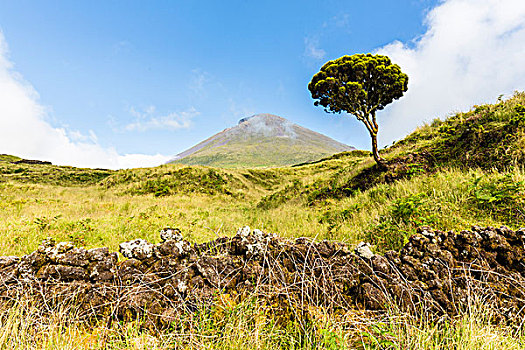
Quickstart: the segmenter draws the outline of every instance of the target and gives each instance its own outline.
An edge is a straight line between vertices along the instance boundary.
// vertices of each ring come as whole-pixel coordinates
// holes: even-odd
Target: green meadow
[[[525,226],[525,93],[518,92],[511,98],[492,105],[474,106],[472,110],[424,125],[405,138],[379,152],[389,163],[388,170],[378,167],[368,151],[346,152],[312,163],[280,168],[245,168],[227,169],[170,164],[157,167],[114,171],[99,169],[83,169],[45,164],[14,163],[20,158],[9,155],[0,155],[0,236],[0,255],[23,255],[34,251],[43,239],[50,237],[89,248],[107,246],[116,251],[120,242],[139,238],[158,243],[160,230],[165,227],[180,228],[185,239],[194,242],[203,242],[217,237],[234,235],[238,228],[246,225],[286,237],[307,237],[342,241],[351,245],[363,241],[370,242],[377,253],[400,248],[419,226],[429,226],[442,230],[464,230],[473,225],[518,228]],[[362,320],[356,314],[340,316],[319,315],[319,323],[310,325],[276,325],[256,302],[233,306],[221,322],[207,317],[189,326],[187,334],[152,335],[127,325],[120,325],[115,329],[100,327],[86,329],[75,323],[64,325],[61,314],[42,331],[36,333],[19,318],[30,319],[30,306],[21,303],[19,309],[4,310],[0,317],[0,343],[3,347],[61,349],[72,348],[180,348],[215,348],[300,349],[304,348],[425,349],[519,349],[524,347],[523,333],[517,334],[489,322],[481,300],[463,318],[435,323],[394,312],[377,320]]]

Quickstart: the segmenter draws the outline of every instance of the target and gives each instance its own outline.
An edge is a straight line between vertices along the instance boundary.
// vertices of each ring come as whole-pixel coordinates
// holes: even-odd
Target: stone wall
[[[169,325],[181,313],[192,312],[215,301],[223,294],[238,301],[255,296],[282,317],[301,317],[310,306],[321,306],[330,311],[357,309],[375,311],[385,310],[395,304],[407,312],[424,312],[435,315],[455,315],[464,310],[473,294],[485,296],[495,311],[495,320],[520,325],[525,319],[525,229],[514,231],[507,228],[476,227],[458,234],[423,228],[398,252],[390,251],[383,256],[372,253],[368,244],[362,242],[354,250],[342,243],[325,241],[317,242],[304,238],[289,240],[245,226],[230,238],[225,237],[201,244],[190,244],[176,228],[161,230],[162,243],[153,244],[141,239],[120,244],[120,251],[126,259],[119,262],[118,255],[107,248],[83,249],[66,242],[57,243],[46,239],[37,251],[22,257],[0,257],[0,298],[10,304],[24,296],[44,305],[75,303],[81,315],[91,319],[130,320],[140,317],[157,326]]]

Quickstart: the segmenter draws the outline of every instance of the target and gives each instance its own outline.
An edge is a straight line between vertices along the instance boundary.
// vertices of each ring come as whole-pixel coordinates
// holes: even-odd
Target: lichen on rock
[[[374,255],[370,248],[371,246],[369,243],[361,242],[356,246],[355,251],[355,253],[360,257],[366,259],[370,259],[375,256]]]
[[[133,258],[141,260],[151,257],[153,255],[154,245],[150,243],[143,239],[136,239],[131,241],[121,243],[119,246],[119,250],[122,255],[127,258]]]
[[[160,237],[163,242],[169,241],[170,240],[181,241],[183,238],[181,232],[178,228],[174,229],[170,228],[165,228],[160,231]]]

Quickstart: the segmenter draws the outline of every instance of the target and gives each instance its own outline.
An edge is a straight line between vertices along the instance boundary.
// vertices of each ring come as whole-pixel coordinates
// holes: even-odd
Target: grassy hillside
[[[493,226],[506,225],[514,229],[525,226],[525,93],[516,93],[511,99],[491,105],[476,106],[470,111],[424,125],[402,140],[380,152],[389,163],[387,170],[377,167],[367,151],[344,152],[310,164],[270,169],[226,169],[165,164],[161,167],[115,171],[71,168],[44,164],[15,163],[21,158],[0,155],[0,235],[5,238],[0,243],[0,255],[20,255],[32,252],[45,237],[54,237],[57,241],[68,240],[87,247],[107,246],[116,251],[120,242],[136,238],[158,241],[158,231],[164,227],[179,227],[187,240],[201,242],[223,235],[233,235],[239,227],[247,225],[289,237],[303,236],[356,243],[362,240],[372,243],[372,250],[379,252],[399,248],[419,226],[430,226],[444,230],[464,230],[472,225]],[[356,340],[369,349],[392,348],[414,348],[429,349],[448,348],[483,349],[490,338],[492,348],[523,348],[523,334],[515,333],[511,338],[506,330],[491,325],[483,312],[474,310],[456,323],[433,324],[429,321],[411,319],[393,312],[392,319],[374,322],[356,320],[357,315],[340,315],[336,320],[320,312],[320,324],[307,329],[302,325],[272,326],[271,317],[258,305],[240,305],[225,316],[221,324],[202,314],[202,328],[192,329],[201,347],[210,346],[203,334],[226,334],[220,348],[240,347],[243,339],[250,342],[250,347],[279,348],[287,344],[296,348],[342,348]],[[148,339],[146,333],[128,328],[125,334],[113,339],[115,348],[141,348],[122,343],[122,339]],[[48,339],[66,342],[87,331],[75,328],[73,333],[50,333]],[[359,333],[350,333],[346,327],[352,327]],[[252,337],[254,328],[262,333]]]
[[[103,179],[112,174],[114,171],[103,169],[88,169],[76,168],[68,166],[55,166],[51,164],[32,164],[30,160],[25,163],[23,159],[18,157],[0,154],[0,182],[37,183],[43,183],[60,186],[80,186],[97,184]]]
[[[332,155],[336,151],[333,149],[327,149],[324,144],[316,143],[291,142],[285,139],[277,139],[269,137],[247,137],[247,138],[213,148],[202,150],[195,154],[176,161],[178,163],[189,165],[194,165],[217,166],[225,168],[243,168],[272,167],[295,164],[305,162],[315,161],[321,158]]]
[[[519,93],[512,98],[494,105],[477,106],[470,112],[458,114],[443,121],[437,120],[420,128],[388,149],[382,150],[382,156],[390,162],[387,170],[377,168],[368,152],[359,151],[345,152],[315,163],[292,167],[265,169],[225,169],[169,165],[153,168],[114,171],[72,168],[43,164],[15,164],[16,158],[0,157],[0,193],[2,210],[0,214],[0,234],[14,238],[13,242],[3,242],[1,254],[28,253],[46,236],[76,240],[90,246],[109,244],[114,248],[122,240],[140,237],[154,239],[157,230],[165,226],[179,227],[198,242],[220,234],[232,234],[240,226],[247,225],[277,232],[285,236],[308,236],[349,241],[370,240],[381,250],[399,246],[418,225],[431,225],[445,229],[462,229],[472,224],[524,226],[523,187],[524,175],[523,171],[525,135],[525,94]]]

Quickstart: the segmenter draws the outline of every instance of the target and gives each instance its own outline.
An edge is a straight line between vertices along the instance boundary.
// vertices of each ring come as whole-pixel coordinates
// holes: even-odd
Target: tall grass
[[[494,324],[490,308],[479,301],[471,305],[465,312],[454,319],[443,318],[436,320],[431,320],[411,315],[392,313],[381,322],[377,323],[370,328],[370,333],[364,332],[364,349],[395,349],[438,350],[452,349],[459,350],[474,350],[525,349],[525,333],[523,329],[517,331],[513,328],[507,326]]]
[[[320,309],[309,309],[309,321],[291,320],[284,322],[252,298],[237,304],[220,303],[203,308],[191,314],[182,315],[173,321],[170,329],[158,332],[144,328],[141,322],[115,323],[108,327],[107,323],[87,324],[78,317],[73,307],[65,305],[49,312],[48,317],[41,317],[42,313],[27,301],[20,302],[14,307],[0,311],[0,349],[7,349],[204,349],[325,349],[329,350],[344,349],[403,349],[434,350],[456,349],[460,350],[525,349],[525,334],[523,329],[517,330],[508,326],[493,324],[490,308],[479,299],[474,299],[466,311],[454,319],[444,317],[439,319],[401,313],[392,305],[391,311],[380,315],[367,314],[357,311],[349,311],[344,314],[329,314]]]
[[[312,206],[303,198],[285,202],[273,208],[265,209],[257,205],[262,194],[251,193],[251,197],[236,199],[224,194],[207,195],[199,194],[156,197],[152,194],[139,196],[120,193],[118,189],[105,189],[98,186],[61,187],[44,184],[30,184],[11,182],[0,184],[0,235],[11,239],[0,241],[0,255],[23,255],[35,250],[43,239],[50,236],[59,241],[71,241],[87,247],[106,246],[116,250],[121,242],[141,237],[154,242],[158,241],[158,231],[164,227],[179,227],[189,241],[201,242],[221,236],[234,234],[238,228],[247,225],[289,237],[305,236],[345,241],[350,244],[360,240],[372,241],[380,251],[399,248],[418,226],[427,225],[444,230],[463,230],[474,224],[496,226],[507,225],[514,229],[525,225],[525,208],[523,186],[525,174],[520,168],[504,173],[476,169],[466,170],[447,168],[433,174],[424,174],[390,184],[379,184],[367,190],[339,200],[329,199]]]

